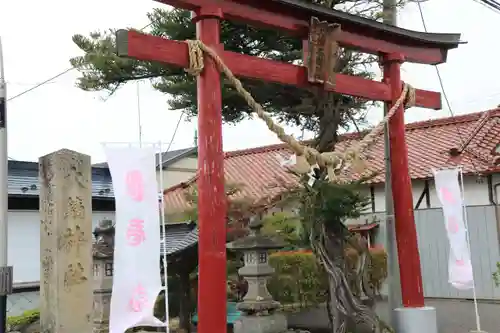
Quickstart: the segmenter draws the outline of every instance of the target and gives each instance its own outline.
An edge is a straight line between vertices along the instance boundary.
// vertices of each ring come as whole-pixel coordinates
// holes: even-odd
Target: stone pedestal
[[[287,331],[287,321],[284,314],[275,312],[281,305],[274,300],[267,289],[267,280],[274,273],[274,269],[268,264],[268,251],[271,249],[278,249],[283,247],[283,244],[277,242],[272,239],[261,234],[262,222],[257,218],[253,218],[249,225],[251,232],[249,236],[232,242],[227,245],[228,249],[243,251],[245,266],[239,269],[239,273],[248,283],[248,290],[241,303],[238,303],[237,308],[244,313],[234,324],[234,333],[283,333]]]
[[[287,320],[285,315],[281,313],[275,313],[265,316],[253,316],[245,315],[243,316],[235,322],[233,328],[235,333],[282,333],[287,331]]]
[[[436,309],[432,307],[424,307],[420,308],[398,308],[394,310],[396,324],[395,331],[399,333],[438,333],[436,311]]]
[[[93,333],[109,333],[109,327],[110,305],[111,300],[113,277],[113,264],[114,242],[115,229],[112,220],[102,220],[94,230],[94,234],[96,241],[93,247],[93,257],[94,261],[93,265],[94,300]]]
[[[70,150],[61,150],[40,158],[39,174],[40,182],[40,211],[41,219],[40,240],[41,272],[40,295],[40,318],[41,332],[52,333],[60,333],[91,332],[93,327],[91,322],[93,301],[92,296],[92,239],[91,170],[90,157]]]

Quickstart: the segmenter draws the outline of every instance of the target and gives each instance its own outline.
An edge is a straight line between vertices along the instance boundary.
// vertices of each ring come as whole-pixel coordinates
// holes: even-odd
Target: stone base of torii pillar
[[[397,333],[420,333],[424,332],[429,333],[438,333],[436,309],[433,307],[423,307],[421,308],[398,308],[394,310],[395,326],[394,328]],[[481,330],[471,330],[470,333],[488,333],[488,332]]]
[[[395,326],[395,331],[399,333],[438,333],[436,309],[433,307],[422,307],[420,308],[398,308],[394,310]]]

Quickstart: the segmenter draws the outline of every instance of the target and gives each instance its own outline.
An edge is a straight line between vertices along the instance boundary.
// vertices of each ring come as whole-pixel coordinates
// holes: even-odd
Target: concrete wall
[[[415,221],[417,232],[424,290],[424,296],[432,298],[449,298],[472,299],[472,291],[458,291],[448,283],[448,277],[449,243],[445,229],[443,213],[441,208],[415,210]],[[485,206],[467,206],[467,218],[471,249],[471,256],[478,299],[500,301],[500,288],[495,287],[491,274],[496,271],[496,263],[500,261],[500,252],[498,206],[489,205]],[[378,243],[385,247],[386,239],[385,214],[381,213],[365,214],[360,220],[370,220],[374,218],[378,220],[380,224],[377,236]],[[382,294],[387,294],[387,289],[383,288]]]
[[[488,194],[488,185],[486,177],[468,176],[464,176],[465,202],[466,206],[479,206],[490,205]],[[385,201],[384,184],[373,185],[374,191],[375,212],[385,212]],[[429,180],[430,202],[430,207],[426,206],[425,198],[419,208],[423,209],[428,208],[437,208],[441,207],[437,196],[435,192],[435,187],[433,179]],[[421,180],[413,180],[412,183],[414,208],[425,187],[425,181]],[[500,183],[500,174],[494,174],[492,177],[493,186]],[[497,199],[500,194],[500,185],[495,191],[494,195]],[[371,191],[368,188],[364,193],[369,196]],[[368,207],[367,211],[371,211],[372,207]]]
[[[25,283],[39,282],[40,278],[40,217],[38,211],[20,210],[18,211],[9,211],[8,222],[9,229],[8,234],[9,243],[8,244],[8,264],[14,266],[14,284]],[[93,212],[93,221],[94,227],[101,219],[115,219],[115,212]]]
[[[167,167],[167,169],[162,171],[163,173],[163,177],[162,188],[166,189],[176,185],[182,182],[186,182],[196,175],[197,167],[197,157],[187,157],[175,162]],[[158,183],[160,183],[160,171],[157,171],[157,175]]]
[[[14,267],[14,285],[15,293],[8,296],[8,316],[18,315],[25,311],[39,307],[39,291],[33,290],[39,285],[40,275],[40,217],[38,211],[30,210],[13,210],[9,211],[8,220],[9,225],[8,236],[8,263]],[[95,227],[101,219],[109,219],[114,220],[115,216],[115,212],[94,212],[92,220]]]

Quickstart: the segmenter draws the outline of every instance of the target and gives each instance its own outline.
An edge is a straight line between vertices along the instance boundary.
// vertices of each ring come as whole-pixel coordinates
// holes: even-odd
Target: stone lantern
[[[93,272],[94,306],[94,316],[93,320],[94,324],[93,333],[109,333],[109,327],[110,303],[111,299],[113,276],[113,262],[114,244],[115,228],[112,220],[102,220],[94,230],[94,235],[96,240],[93,246]]]
[[[271,238],[261,234],[261,229],[263,224],[260,218],[254,216],[249,223],[250,233],[247,237],[239,239],[227,244],[227,248],[231,250],[242,251],[244,256],[244,266],[237,271],[248,283],[248,290],[242,302],[238,303],[237,308],[244,313],[234,324],[234,333],[281,333],[287,331],[287,323],[285,315],[274,310],[280,308],[280,303],[274,300],[267,289],[267,281],[274,272],[268,261],[269,250],[282,248],[284,244],[276,241]]]

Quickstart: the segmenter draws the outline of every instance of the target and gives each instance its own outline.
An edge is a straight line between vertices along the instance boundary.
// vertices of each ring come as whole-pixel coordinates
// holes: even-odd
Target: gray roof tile
[[[38,163],[34,162],[14,161],[8,161],[8,191],[9,195],[31,196],[38,196],[40,192],[40,185],[38,177]],[[98,198],[114,198],[112,182],[108,169],[92,168],[92,196]]]
[[[166,251],[167,255],[172,255],[180,252],[186,249],[197,245],[198,241],[198,229],[195,222],[188,223],[175,223],[166,225],[166,237],[161,236],[162,241],[160,248],[162,254],[165,249],[164,247],[166,243]]]
[[[161,161],[164,167],[165,167],[172,163],[181,158],[197,151],[197,147],[189,147],[191,148],[186,148],[182,149],[167,151],[162,153]],[[93,164],[93,167],[98,168],[108,168],[108,164],[106,162],[103,162],[99,163]],[[156,165],[158,167],[160,163],[160,154],[159,153],[155,155]]]

